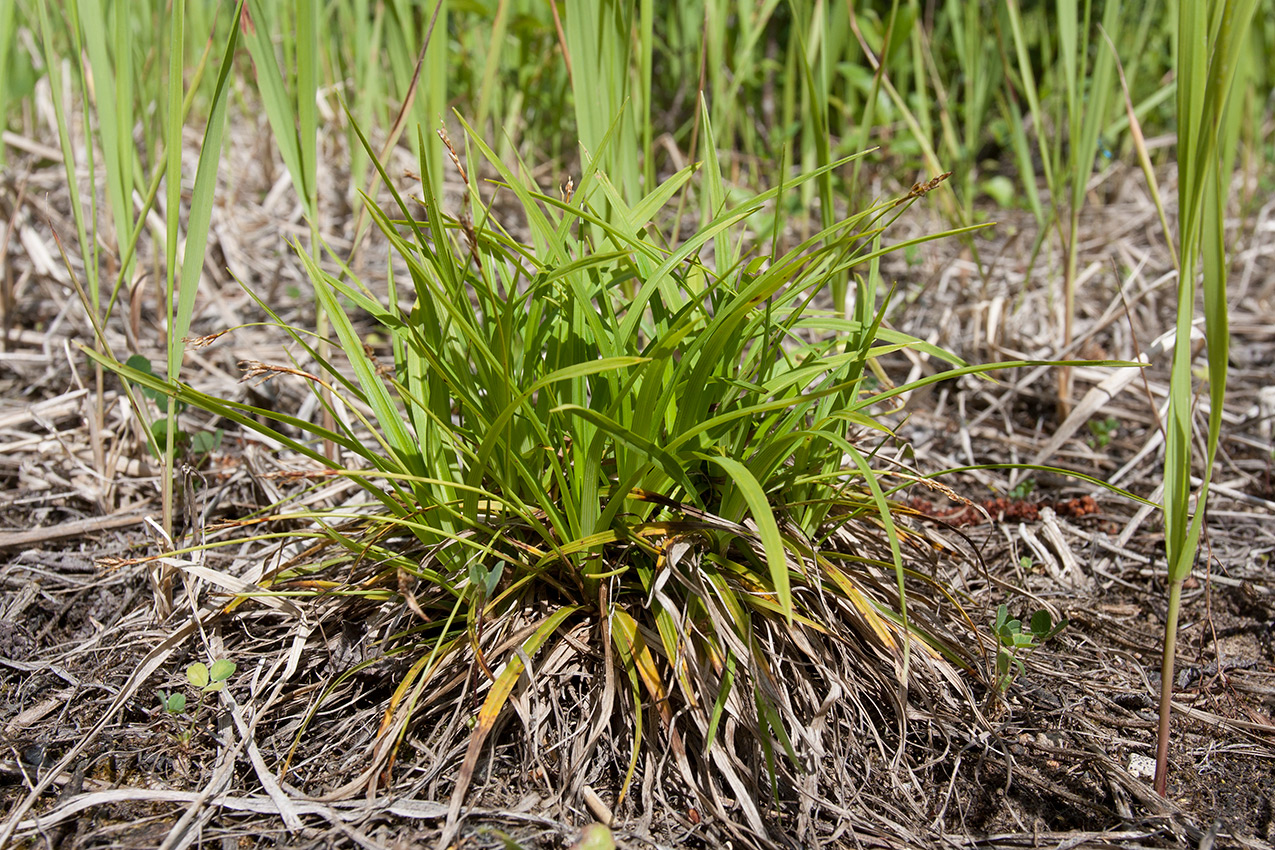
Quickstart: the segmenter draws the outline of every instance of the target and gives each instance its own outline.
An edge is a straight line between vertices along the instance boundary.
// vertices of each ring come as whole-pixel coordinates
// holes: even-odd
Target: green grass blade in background
[[[191,196],[190,209],[186,229],[186,244],[182,259],[176,314],[169,333],[168,375],[175,379],[179,376],[184,350],[183,340],[189,333],[207,244],[212,208],[216,190],[235,53],[237,48],[238,27],[232,27],[216,80],[210,115],[205,130]],[[243,0],[236,7],[237,14],[243,10]]]
[[[1221,146],[1238,138],[1231,90],[1257,0],[1217,0],[1209,3],[1185,3],[1178,6],[1178,65],[1179,255],[1181,259],[1175,344],[1171,375],[1164,474],[1164,516],[1169,588],[1169,603],[1163,648],[1155,789],[1163,796],[1167,793],[1170,722],[1177,625],[1182,586],[1193,567],[1204,522],[1207,497],[1219,435],[1226,382],[1229,336],[1226,301],[1227,256],[1223,224],[1235,149]],[[1195,461],[1192,423],[1194,404],[1191,334],[1196,302],[1196,279],[1202,258],[1210,408],[1204,456],[1204,473],[1192,512],[1190,479]]]
[[[185,2],[175,2],[169,22],[169,58],[167,78],[168,95],[163,134],[165,145],[165,277],[163,313],[169,350],[166,360],[167,377],[172,380],[180,378],[171,365],[174,359],[172,348],[181,345],[175,332],[174,312],[178,273],[178,248],[181,230],[182,190],[182,133],[185,117],[182,109],[184,88]],[[165,409],[164,474],[161,488],[163,529],[171,538],[174,530],[173,517],[173,466],[176,419],[175,405],[170,397]],[[158,595],[161,612],[171,606],[171,576],[163,575]]]
[[[641,196],[635,103],[629,96],[631,29],[634,18],[633,0],[566,0],[563,25],[570,62],[572,88],[579,139],[590,158],[594,158],[621,191],[626,202],[631,203]],[[603,152],[602,143],[613,123],[618,123],[618,138]]]
[[[823,37],[827,28],[823,3],[817,3],[812,11],[808,3],[796,0],[793,4],[795,23],[793,31],[798,49],[797,59],[804,83],[805,108],[802,115],[810,121],[804,122],[803,165],[807,171],[822,169],[833,161],[828,119],[829,113],[828,44]],[[834,200],[833,174],[824,170],[819,172],[813,183],[818,192],[820,221],[824,231],[833,226],[837,217]],[[844,311],[848,286],[848,272],[830,277],[829,286],[835,308]]]
[[[478,91],[477,101],[474,107],[473,125],[477,127],[481,133],[495,137],[496,127],[489,128],[487,122],[491,112],[493,99],[496,95],[497,76],[501,66],[503,50],[507,35],[510,15],[510,0],[497,0],[497,4],[491,24],[491,30]]]
[[[247,17],[241,16],[244,40],[252,59],[259,96],[272,132],[272,138],[292,179],[294,187],[304,202],[309,198],[305,188],[305,168],[297,124],[298,109],[288,94],[286,84],[279,67],[271,34],[281,28],[280,16],[269,14],[276,6],[267,7],[264,0],[247,0]]]
[[[1082,36],[1077,41],[1075,0],[1060,0],[1060,19],[1063,23],[1060,47],[1066,83],[1068,127],[1068,151],[1067,172],[1070,195],[1065,221],[1069,224],[1063,236],[1065,250],[1063,323],[1060,347],[1065,350],[1070,347],[1074,334],[1076,287],[1078,270],[1081,215],[1098,148],[1099,134],[1108,119],[1114,92],[1114,58],[1110,51],[1098,49],[1091,73],[1087,62],[1094,45],[1091,0],[1084,0]],[[1121,0],[1109,0],[1104,6],[1103,28],[1112,39],[1118,41],[1121,16]],[[1070,369],[1062,368],[1059,372],[1060,420],[1070,411],[1072,389]]]
[[[108,27],[101,0],[82,0],[78,5],[94,87],[99,134],[106,174],[106,194],[114,222],[116,247],[120,249],[131,241],[134,224],[131,208],[133,150],[131,133],[132,119],[131,69],[127,68],[128,54],[116,55],[116,63],[112,63],[107,50],[106,37],[108,32],[116,33],[116,48],[120,46],[120,33],[127,28],[128,9],[117,3],[113,9],[113,26]],[[122,84],[117,91],[117,79]]]
[[[318,228],[317,163],[319,149],[319,128],[317,102],[319,83],[319,0],[296,0],[296,114],[301,184],[299,188],[310,226],[311,236],[310,248],[311,256],[317,258],[319,253]]]
[[[0,0],[0,134],[7,130],[10,118],[10,104],[14,94],[13,78],[18,59],[18,55],[13,49],[17,42],[17,17],[16,0]],[[0,139],[0,168],[5,165],[7,143]]]
[[[54,47],[53,33],[47,0],[37,3],[42,47],[48,70],[51,97],[53,103],[60,148],[62,155],[78,244],[85,263],[90,304],[85,307],[96,315],[99,310],[97,267],[92,258],[96,256],[96,246],[90,241],[75,171],[76,159],[67,119],[69,106],[63,98],[63,80],[58,54]]]

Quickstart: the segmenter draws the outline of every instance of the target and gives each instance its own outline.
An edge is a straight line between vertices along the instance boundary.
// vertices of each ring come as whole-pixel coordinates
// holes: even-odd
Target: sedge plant
[[[973,670],[978,646],[953,596],[917,565],[932,564],[936,549],[893,496],[916,475],[885,459],[894,398],[925,384],[1015,363],[976,367],[886,326],[878,264],[887,223],[938,182],[859,210],[781,255],[763,252],[778,237],[749,233],[747,223],[793,186],[786,182],[718,211],[681,239],[661,231],[683,193],[719,192],[712,150],[631,203],[597,164],[617,136],[608,132],[571,192],[545,193],[471,131],[465,145],[516,202],[528,239],[516,239],[500,224],[469,174],[469,155],[445,143],[468,200],[459,215],[447,215],[425,180],[416,207],[395,190],[392,213],[368,202],[369,213],[401,269],[381,296],[350,272],[341,279],[298,250],[331,325],[338,359],[324,362],[310,333],[281,325],[299,351],[297,364],[249,364],[251,377],[306,381],[323,404],[340,403],[351,413],[330,430],[280,412],[213,397],[87,352],[131,381],[259,432],[364,487],[373,508],[333,510],[318,529],[336,555],[276,572],[262,581],[271,594],[345,596],[355,605],[395,605],[384,649],[409,661],[386,700],[372,765],[340,793],[366,792],[393,763],[411,727],[453,737],[432,751],[458,751],[447,834],[454,834],[475,771],[495,732],[529,690],[577,720],[553,733],[564,754],[556,769],[560,787],[578,791],[604,736],[631,744],[616,770],[616,806],[622,805],[657,741],[705,812],[764,836],[763,799],[778,799],[798,772],[824,770],[806,748],[810,718],[828,710],[844,724],[865,704],[899,707],[873,720],[903,725],[908,691],[921,688],[941,703],[960,670]],[[952,368],[899,388],[876,379],[879,359],[908,346],[926,351]],[[857,269],[864,279],[854,317],[810,305],[838,275]],[[566,666],[591,666],[606,684],[573,696],[553,684]],[[472,678],[477,713],[463,726],[442,722]],[[731,786],[740,810],[730,814],[705,790],[710,782]],[[380,353],[365,346],[367,325],[390,342]],[[320,450],[324,440],[339,447],[339,464]],[[737,769],[752,758],[765,768],[757,775]],[[317,360],[323,375],[299,368]]]

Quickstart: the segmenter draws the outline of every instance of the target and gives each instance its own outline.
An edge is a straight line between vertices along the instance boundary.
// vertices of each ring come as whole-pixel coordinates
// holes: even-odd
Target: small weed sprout
[[[1017,501],[1022,501],[1028,498],[1037,488],[1037,483],[1034,478],[1025,478],[1008,491],[1007,495],[1010,500]]]
[[[1091,436],[1088,442],[1091,448],[1102,449],[1106,448],[1114,437],[1118,435],[1120,422],[1115,416],[1110,416],[1101,420],[1091,420],[1087,423]]]
[[[998,643],[997,651],[995,688],[998,695],[1003,696],[1018,676],[1025,672],[1025,659],[1047,641],[1067,627],[1069,621],[1065,618],[1054,624],[1051,614],[1045,609],[1038,610],[1030,617],[1026,632],[1020,619],[1010,619],[1006,604],[1000,604],[992,628]]]
[[[157,695],[160,701],[162,709],[169,715],[174,717],[184,712],[187,704],[186,696],[179,692],[169,693],[163,690],[158,690]]]
[[[211,431],[203,431],[192,434],[180,429],[174,430],[174,445],[185,450],[192,458],[203,458],[220,448],[224,437],[224,429],[218,428]],[[150,431],[154,442],[148,444],[154,454],[167,443],[168,421],[164,418],[158,418],[150,423]],[[133,354],[125,364],[148,375],[154,375],[152,364],[145,356]],[[167,397],[152,387],[140,387],[142,395],[150,400],[162,411],[167,403]],[[178,402],[175,406],[176,413],[180,413],[186,409],[186,405]]]
[[[201,691],[201,697],[206,694],[217,692],[224,689],[226,681],[232,676],[236,669],[236,664],[228,659],[219,659],[213,663],[211,668],[201,662],[195,662],[188,666],[186,672],[188,682],[193,686]]]
[[[178,722],[179,728],[174,737],[184,746],[188,745],[193,737],[195,722],[201,711],[205,697],[209,694],[223,690],[236,669],[236,664],[228,659],[219,659],[213,663],[211,667],[201,662],[191,663],[186,670],[187,683],[199,691],[199,699],[194,709],[182,724],[177,718],[186,712],[188,701],[186,695],[175,691],[170,693],[163,690],[156,691],[162,709],[168,718]]]

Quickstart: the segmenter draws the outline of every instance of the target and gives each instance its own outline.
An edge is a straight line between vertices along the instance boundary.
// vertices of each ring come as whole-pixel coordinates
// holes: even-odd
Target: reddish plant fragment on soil
[[[988,515],[994,521],[1013,521],[1034,522],[1039,520],[1041,509],[1050,508],[1059,516],[1067,518],[1078,518],[1097,513],[1098,507],[1094,497],[1086,495],[1077,498],[1062,500],[1046,500],[1034,501],[1001,497],[982,500],[974,503],[986,511],[986,515],[970,505],[954,505],[941,507],[930,501],[919,498],[910,499],[909,506],[929,518],[939,520],[953,527],[963,527],[983,524],[988,521]]]

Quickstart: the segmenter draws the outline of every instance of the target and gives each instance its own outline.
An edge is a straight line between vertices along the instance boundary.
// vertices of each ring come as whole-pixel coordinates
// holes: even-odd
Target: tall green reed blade
[[[640,165],[635,101],[630,96],[631,30],[634,19],[634,0],[567,0],[563,24],[566,46],[570,58],[571,84],[580,143],[617,185],[626,201],[631,202],[640,196]],[[618,138],[603,152],[601,146],[613,123],[618,122]]]
[[[829,114],[828,45],[823,37],[828,28],[827,13],[822,3],[816,3],[812,10],[807,2],[794,1],[794,35],[798,49],[797,54],[807,107],[804,112],[811,122],[802,125],[806,128],[802,161],[804,170],[808,172],[819,170],[813,184],[818,192],[821,225],[825,230],[834,224],[837,215],[834,202],[833,174],[824,168],[833,160],[829,130]],[[848,272],[832,277],[829,282],[834,305],[839,310],[845,310],[848,287]]]
[[[135,223],[131,210],[134,156],[131,132],[133,121],[132,71],[125,34],[130,24],[129,9],[122,3],[113,6],[112,26],[108,28],[101,0],[82,0],[79,7],[95,91],[100,138],[106,174],[107,197],[114,221],[117,245],[124,246],[130,242]],[[114,36],[115,57],[113,63],[107,47],[106,36],[109,30]],[[128,269],[120,269],[120,278],[126,280]]]
[[[41,42],[50,84],[50,92],[53,103],[60,147],[62,154],[78,243],[84,263],[90,301],[86,308],[96,315],[99,310],[99,270],[96,240],[90,240],[75,172],[75,155],[67,119],[68,107],[63,98],[62,68],[54,45],[48,0],[42,0],[38,5]],[[69,23],[70,33],[75,44],[80,44],[80,25],[74,6],[71,10],[73,17]],[[92,172],[94,146],[89,138],[85,150]],[[91,210],[96,211],[95,195],[91,194],[89,200]],[[83,74],[78,77],[81,93],[85,93]],[[91,223],[96,225],[95,216],[91,216]]]
[[[1065,250],[1063,327],[1062,346],[1065,350],[1072,343],[1075,315],[1075,284],[1078,266],[1081,214],[1085,201],[1088,180],[1093,171],[1101,130],[1107,120],[1115,92],[1114,57],[1110,51],[1099,49],[1091,74],[1088,70],[1088,59],[1095,41],[1091,21],[1092,8],[1086,0],[1083,16],[1084,30],[1078,40],[1075,25],[1077,15],[1074,0],[1060,0],[1060,19],[1066,23],[1061,28],[1062,41],[1060,48],[1066,80],[1069,150],[1068,167],[1070,195],[1066,233],[1064,237]],[[1118,41],[1122,16],[1119,0],[1110,0],[1105,4],[1102,27],[1113,41]],[[1070,409],[1071,371],[1064,367],[1059,372],[1059,398],[1062,416]]]
[[[384,93],[386,75],[379,61],[386,10],[383,3],[377,3],[374,10],[369,0],[354,0],[349,3],[337,4],[334,10],[335,25],[328,30],[329,54],[337,57],[344,78],[352,81],[352,88],[344,99],[349,104],[363,126],[384,126],[388,124]],[[346,122],[347,154],[349,158],[350,184],[347,190],[349,203],[353,206],[358,203],[357,188],[368,185],[367,176],[371,161]]]
[[[319,84],[319,23],[320,3],[316,0],[296,0],[296,116],[302,181],[300,187],[309,230],[309,250],[311,262],[316,264],[321,254],[317,177],[317,163],[320,150],[317,101]],[[319,337],[318,356],[322,362],[330,358],[329,338],[332,322],[329,306],[320,297],[316,302],[316,329]],[[336,428],[331,396],[324,390],[320,395],[324,405],[324,426],[331,430]],[[331,457],[336,457],[336,447],[325,443],[325,450]]]
[[[1089,179],[1092,175],[1102,132],[1116,105],[1115,55],[1107,49],[1093,49],[1098,42],[1093,0],[1056,0],[1057,64],[1053,69],[1045,68],[1045,80],[1036,79],[1026,25],[1018,0],[1007,0],[1003,14],[1014,47],[1014,63],[1004,54],[1001,64],[1026,100],[1050,202],[1048,211],[1041,204],[1024,124],[1024,116],[1012,90],[1002,101],[1002,112],[1010,123],[1011,142],[1027,191],[1027,197],[1041,229],[1033,255],[1043,242],[1048,229],[1055,225],[1064,256],[1062,272],[1062,320],[1060,348],[1068,348],[1073,337],[1081,219]],[[1119,43],[1123,17],[1121,0],[1104,3],[1101,28],[1113,43]],[[1060,419],[1067,415],[1071,394],[1071,369],[1060,367],[1058,398]],[[1042,91],[1048,92],[1050,79],[1063,96],[1053,99],[1053,111]],[[1052,142],[1045,137],[1049,127],[1053,127]],[[1089,56],[1096,55],[1091,67]]]
[[[173,355],[184,334],[179,334],[175,326],[173,308],[178,276],[178,248],[181,220],[182,149],[184,68],[185,28],[185,2],[175,2],[173,6],[169,23],[168,99],[165,114],[164,136],[166,153],[165,170],[165,277],[163,313],[168,336],[167,376],[174,379],[179,377],[172,364],[175,359],[180,368],[180,354]],[[164,410],[165,432],[163,451],[163,480],[161,484],[162,524],[171,541],[173,533],[173,462],[175,449],[176,409],[174,401],[169,397]],[[171,607],[171,573],[161,573],[157,590],[158,605],[162,613]]]
[[[1176,331],[1168,410],[1164,478],[1164,513],[1169,600],[1163,648],[1155,789],[1162,795],[1167,794],[1170,725],[1177,624],[1183,583],[1192,571],[1205,518],[1207,497],[1219,436],[1226,385],[1229,331],[1226,297],[1226,250],[1223,224],[1234,157],[1239,111],[1230,101],[1236,69],[1244,49],[1257,0],[1212,0],[1178,5],[1178,87],[1179,243],[1180,271]],[[1192,418],[1194,394],[1190,337],[1195,312],[1197,273],[1201,260],[1210,406],[1202,482],[1191,511],[1191,474],[1194,460]]]
[[[654,152],[654,140],[653,117],[656,106],[653,100],[653,78],[655,58],[655,46],[654,25],[655,19],[654,0],[640,0],[636,38],[637,56],[636,85],[631,94],[633,105],[632,109],[638,133],[638,149],[642,158],[641,191],[650,192],[656,185],[656,166]]]
[[[285,79],[280,70],[271,33],[285,29],[284,22],[278,19],[283,15],[270,14],[279,10],[273,4],[266,6],[263,0],[247,0],[247,15],[241,17],[243,36],[254,66],[258,92],[272,131],[273,138],[298,194],[304,203],[308,203],[309,193],[306,188],[305,177],[309,170],[303,159],[303,142],[298,133],[298,102],[303,95],[297,91],[295,99],[289,96]],[[297,0],[299,12],[305,12],[299,6],[305,0]],[[311,211],[307,205],[305,211],[308,215]]]
[[[296,114],[302,181],[300,186],[310,228],[310,248],[312,259],[319,256],[317,181],[317,167],[319,134],[317,101],[319,81],[319,41],[318,37],[320,4],[317,0],[298,0],[296,7]]]
[[[73,3],[67,10],[67,18],[64,22],[75,57],[88,53],[90,72],[80,63],[70,63],[86,116],[90,109],[89,76],[94,78],[100,142],[106,152],[108,196],[115,217],[118,243],[127,242],[132,223],[123,212],[119,165],[115,104],[114,71],[107,58],[104,37],[105,27],[98,4],[88,2],[82,7]],[[87,286],[85,309],[94,320],[102,317],[101,294],[101,261],[96,192],[90,192],[88,220],[86,224],[78,193],[74,156],[69,156],[71,141],[66,119],[66,108],[59,82],[61,61],[53,49],[53,36],[46,2],[41,2],[39,9],[40,28],[66,174],[70,192],[80,252],[84,263]],[[84,149],[89,172],[96,178],[97,166],[91,121],[85,120],[83,127],[85,144]],[[97,421],[94,430],[102,426],[103,372],[95,367],[96,403],[90,415]],[[104,473],[104,459],[99,441],[93,444],[95,467],[100,476]],[[87,34],[89,44],[85,52],[83,40]]]
[[[178,249],[181,231],[182,187],[182,133],[186,117],[203,75],[204,59],[191,80],[191,89],[183,98],[186,42],[186,10],[184,2],[173,3],[169,21],[167,105],[163,112],[162,136],[165,152],[163,175],[165,186],[165,267],[163,316],[165,320],[168,377],[174,381],[178,378],[202,263],[220,152],[221,127],[216,128],[214,137],[206,136],[206,141],[216,141],[216,149],[202,149],[197,174],[197,195],[192,195],[191,219],[187,224],[188,239],[184,262],[195,261],[188,267],[196,280],[179,288]],[[165,533],[172,539],[174,511],[173,476],[176,430],[176,409],[170,397],[164,412],[164,435],[161,450],[163,473],[161,485],[162,522]],[[223,124],[231,50],[223,56],[213,97],[213,109],[220,103]],[[162,612],[171,602],[171,577],[163,572],[157,592],[158,604]],[[158,191],[160,172],[156,169],[141,216],[146,214]],[[231,44],[236,40],[242,6],[240,2],[232,19]],[[135,228],[125,259],[126,266],[137,244],[140,228]],[[207,29],[206,59],[211,46],[212,26],[209,22]],[[175,297],[188,299],[185,311]],[[205,165],[205,152],[211,159],[211,165]],[[214,129],[211,117],[206,129]]]
[[[169,315],[167,373],[172,380],[179,378],[185,347],[185,340],[190,330],[207,243],[225,128],[231,77],[240,28],[232,25],[218,73],[210,113],[200,149],[186,226],[186,240],[176,292],[176,312]],[[166,453],[170,474],[165,477],[165,484],[171,488],[176,408],[170,403],[167,413]],[[174,151],[180,156],[181,129],[179,125],[167,140],[171,157]],[[170,106],[177,101],[177,122],[180,122],[180,73],[169,85],[179,90],[177,97],[170,96]],[[244,0],[240,0],[235,9],[234,21],[240,20]],[[175,169],[178,173],[178,191],[180,191],[180,162],[174,170],[170,164],[170,178]],[[180,208],[179,204],[168,209],[170,220]],[[168,198],[172,200],[173,188],[170,184]],[[171,309],[173,292],[170,288],[169,304]],[[170,225],[170,234],[176,229]]]
[[[12,49],[17,43],[17,17],[16,0],[0,0],[0,134],[7,130],[10,114],[10,99],[14,69],[11,64],[16,65],[17,55]],[[0,140],[0,167],[4,167],[6,159],[5,154],[6,145]]]

